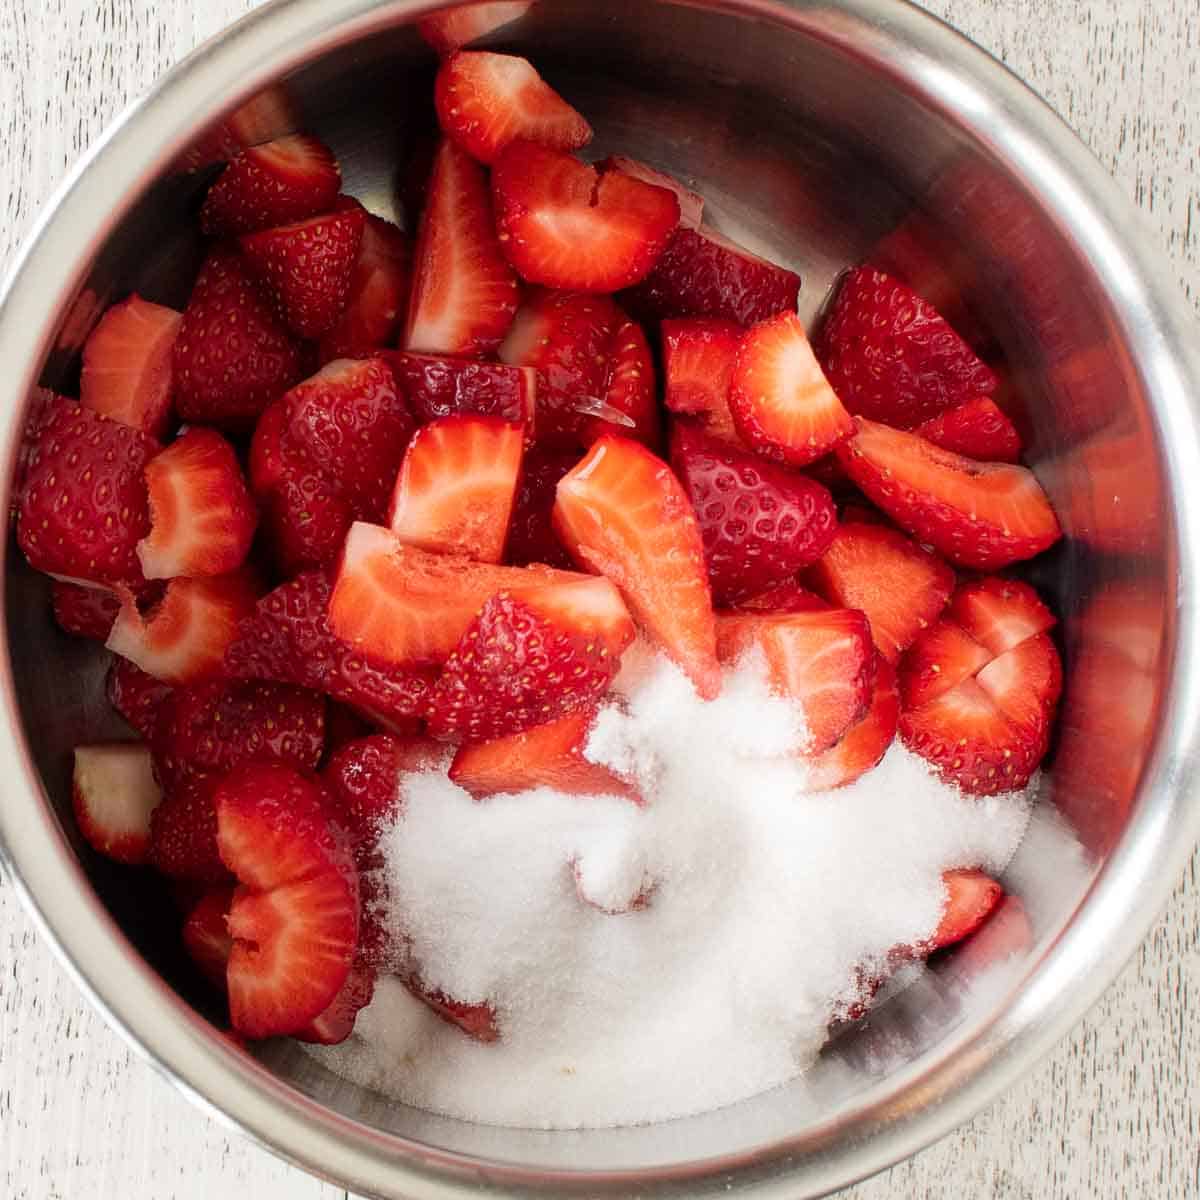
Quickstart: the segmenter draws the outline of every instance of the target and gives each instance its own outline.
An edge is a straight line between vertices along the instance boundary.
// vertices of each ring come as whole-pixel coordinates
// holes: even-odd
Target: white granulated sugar
[[[416,1106],[481,1122],[537,1127],[607,1126],[665,1119],[728,1104],[784,1082],[804,1069],[820,1048],[833,1010],[853,996],[858,971],[883,963],[890,948],[927,937],[937,925],[943,902],[941,871],[964,865],[1002,871],[1022,837],[1029,815],[1026,797],[968,798],[942,783],[897,743],[874,771],[846,789],[805,794],[803,761],[792,753],[806,732],[792,704],[770,695],[761,661],[742,662],[716,701],[702,703],[675,666],[639,651],[618,681],[619,697],[603,710],[588,743],[587,756],[635,778],[649,802],[643,808],[621,798],[569,796],[545,789],[476,802],[440,772],[406,779],[404,814],[383,838],[394,934],[407,938],[425,984],[464,1002],[490,1002],[497,1013],[500,1041],[478,1045],[386,979],[346,1046],[316,1052],[334,1071]]]

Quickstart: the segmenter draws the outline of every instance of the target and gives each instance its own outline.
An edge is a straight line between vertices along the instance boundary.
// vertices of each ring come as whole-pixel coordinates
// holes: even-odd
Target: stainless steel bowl
[[[1200,543],[1200,456],[1193,398],[1200,390],[1199,338],[1159,262],[1140,242],[1135,215],[1088,153],[1046,107],[998,64],[935,20],[895,0],[547,1],[495,41],[526,53],[597,126],[597,152],[620,148],[695,182],[724,231],[803,272],[803,316],[814,316],[839,268],[866,255],[886,256],[959,297],[953,312],[1004,361],[1036,466],[1069,536],[1038,576],[1062,612],[1067,694],[1038,827],[1012,865],[1009,883],[1023,894],[1035,937],[1003,964],[1004,923],[835,1042],[805,1079],[720,1112],[645,1128],[567,1133],[479,1127],[403,1108],[335,1078],[287,1042],[251,1056],[232,1047],[205,1021],[203,996],[177,949],[176,919],[152,881],[110,867],[82,848],[68,814],[70,748],[106,732],[101,655],[56,633],[47,617],[45,584],[8,551],[0,845],[30,909],[84,989],[133,1044],[208,1110],[286,1157],[357,1192],[384,1197],[463,1197],[490,1189],[511,1194],[816,1196],[882,1168],[946,1133],[1027,1070],[1097,997],[1137,945],[1175,880],[1199,830],[1194,789],[1200,710],[1195,549]],[[338,150],[348,187],[381,213],[395,212],[403,146],[427,124],[432,61],[410,23],[437,5],[417,0],[275,0],[193,55],[112,128],[59,192],[17,264],[0,311],[0,435],[10,465],[32,385],[72,386],[80,342],[105,302],[133,289],[181,305],[198,255],[194,215],[211,170],[194,170],[201,131],[265,88]]]

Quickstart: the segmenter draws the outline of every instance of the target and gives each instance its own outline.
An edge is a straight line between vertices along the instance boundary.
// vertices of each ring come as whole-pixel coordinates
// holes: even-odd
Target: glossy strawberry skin
[[[744,333],[742,326],[730,321],[705,318],[663,320],[661,329],[664,382],[664,403],[671,412],[693,419],[712,437],[735,446],[742,446],[729,407],[729,394],[732,383],[737,350]]]
[[[106,696],[113,707],[146,742],[152,737],[161,705],[173,689],[149,675],[132,662],[118,655],[114,657],[106,677]]]
[[[1012,421],[989,397],[981,396],[944,411],[917,426],[913,432],[934,444],[958,454],[984,462],[1018,463],[1022,448],[1021,439]]]
[[[510,525],[506,556],[506,561],[518,566],[539,563],[570,570],[573,560],[553,530],[552,515],[558,482],[579,462],[582,455],[577,449],[556,449],[552,447],[536,447],[526,452]]]
[[[385,356],[418,423],[425,424],[441,417],[463,414],[491,416],[523,426],[533,434],[538,391],[536,375],[531,369],[450,357],[389,351]]]
[[[107,589],[86,587],[56,580],[51,586],[52,608],[55,621],[63,631],[73,636],[102,642],[106,641],[120,608],[119,596]]]
[[[172,878],[212,886],[231,882],[231,876],[221,859],[217,845],[217,822],[214,798],[216,778],[201,776],[180,781],[166,796],[151,816],[150,863],[160,872]]]

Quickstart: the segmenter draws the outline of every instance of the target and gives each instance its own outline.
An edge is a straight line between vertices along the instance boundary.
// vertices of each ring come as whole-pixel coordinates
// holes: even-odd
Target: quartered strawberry
[[[980,396],[942,412],[917,426],[913,432],[942,448],[977,461],[1015,463],[1019,461],[1022,448],[1020,436],[1011,420],[990,397]]]
[[[52,609],[55,621],[63,631],[73,636],[104,642],[108,637],[120,607],[120,598],[112,591],[55,580],[51,585]]]
[[[764,655],[772,690],[797,702],[804,715],[807,737],[806,754],[818,754],[830,748],[867,713],[873,695],[877,658],[866,617],[854,610],[834,609],[826,611],[798,612],[783,614],[720,614],[717,618],[717,645],[721,662],[733,666],[753,651]]]
[[[372,1002],[377,975],[375,969],[366,963],[357,960],[343,985],[328,1008],[292,1035],[300,1041],[312,1044],[331,1046],[340,1044],[350,1037],[354,1029],[359,1012]]]
[[[493,165],[504,148],[519,137],[560,150],[575,150],[590,142],[593,133],[588,121],[543,80],[531,63],[525,58],[482,51],[457,52],[442,63],[435,84],[434,98],[439,122],[444,132],[478,161]]]
[[[737,350],[744,333],[743,327],[733,322],[718,319],[688,318],[662,321],[661,329],[663,370],[665,381],[664,404],[674,413],[694,418],[710,436],[727,443],[741,445],[729,406],[729,397]]]
[[[677,197],[680,207],[680,226],[695,229],[700,228],[705,201],[702,196],[683,185],[679,180],[654,168],[646,163],[623,155],[611,155],[596,165],[602,173],[616,169],[645,183],[672,191]]]
[[[83,347],[80,383],[80,402],[84,407],[131,426],[157,439],[163,438],[170,423],[174,346],[183,316],[175,310],[145,300],[136,294],[106,310]]]
[[[586,457],[559,483],[553,518],[557,534],[577,562],[611,580],[621,591],[635,619],[687,673],[701,696],[711,700],[720,689],[720,669],[716,659],[714,621],[700,526],[683,486],[664,462],[630,439],[604,436],[595,443]]]
[[[149,852],[151,815],[161,799],[161,793],[152,771],[150,753],[144,745],[132,743],[112,743],[77,747],[74,756],[72,802],[77,825],[84,839],[98,852],[121,863],[133,865],[145,863]]]
[[[937,447],[914,434],[900,431],[857,417],[855,435],[838,448],[838,460],[856,485],[895,522],[957,565],[990,571],[1038,555],[1059,539],[1061,532],[1053,510],[1035,475],[1023,467],[1006,464],[982,464]]]
[[[427,987],[415,975],[404,978],[405,985],[414,996],[425,1004],[444,1021],[457,1027],[474,1040],[487,1044],[496,1042],[501,1037],[493,1007],[486,1002],[468,1003],[448,996],[440,990]]]
[[[828,490],[815,481],[717,441],[694,428],[679,424],[672,433],[671,462],[694,507],[703,539],[708,575],[715,604],[725,605],[762,592],[819,559],[827,551],[838,527],[836,509]]]
[[[105,586],[140,586],[144,581],[136,550],[138,541],[150,530],[150,516],[143,470],[160,446],[142,432],[73,403],[65,402],[55,405],[40,424],[36,440],[28,447],[25,482],[18,511],[17,540],[31,566],[49,574]]]
[[[746,326],[761,322],[777,314],[796,311],[801,280],[796,273],[754,255],[708,227],[692,228],[680,225],[644,281],[622,298],[634,315],[648,322],[674,318],[701,317],[727,320]]]
[[[514,504],[505,558],[511,564],[520,566],[536,563],[562,568],[572,568],[573,561],[553,530],[552,515],[558,482],[580,461],[582,454],[578,449],[564,449],[536,446],[527,450],[523,462],[521,478]]]
[[[418,21],[418,30],[426,42],[441,55],[448,55],[469,44],[520,18],[533,6],[534,0],[487,0],[483,2],[457,4]]]
[[[238,242],[253,274],[274,299],[287,327],[295,336],[315,340],[334,328],[346,308],[363,237],[367,213],[359,205],[245,235]]]
[[[852,783],[878,764],[894,740],[897,731],[900,707],[895,668],[883,657],[877,661],[874,689],[870,706],[865,716],[847,730],[836,744],[807,763],[806,787],[814,791],[835,789]]]
[[[657,449],[660,442],[657,378],[648,342],[640,325],[624,319],[617,326],[610,341],[603,399],[604,412],[587,417],[582,426],[582,439],[586,445],[607,433],[618,432],[623,436],[636,438],[652,449]]]
[[[869,267],[859,267],[846,274],[817,338],[817,353],[829,381],[849,412],[907,429],[978,396],[991,394],[997,386],[997,378],[932,306],[899,281]]]
[[[390,352],[385,356],[418,423],[424,424],[442,417],[471,414],[496,418],[524,426],[528,437],[532,437],[538,393],[538,375],[532,368],[405,352]]]
[[[236,251],[220,245],[210,251],[193,288],[174,347],[173,362],[176,412],[182,420],[240,431],[248,429],[267,406],[303,376],[300,347],[279,320]]]
[[[254,146],[235,156],[210,189],[201,211],[201,228],[210,237],[236,236],[311,217],[333,208],[341,185],[340,169],[331,151],[314,137],[295,134]]]
[[[257,524],[257,513],[233,447],[218,433],[208,428],[191,428],[147,464],[145,472],[151,515],[150,533],[138,543],[137,551],[146,579],[165,579],[181,576],[210,576],[226,574],[241,566],[249,551]]]
[[[780,613],[825,611],[832,607],[825,599],[794,581],[789,581],[742,600],[732,606],[736,612]]]
[[[945,906],[937,928],[929,940],[919,948],[924,955],[948,947],[962,941],[980,928],[1000,905],[1005,895],[1003,887],[980,870],[958,869],[945,872],[942,877],[946,897]]]
[[[403,345],[409,351],[477,357],[494,352],[508,330],[519,303],[518,283],[498,244],[485,170],[450,139],[445,139],[436,153],[418,233],[414,262],[414,274]]]
[[[673,191],[649,185],[620,171],[599,172],[567,153],[519,139],[505,147],[493,167],[492,188],[501,248],[508,261],[527,282],[576,291],[609,292],[638,283],[648,274],[663,251],[679,221],[679,203]]]
[[[220,887],[207,892],[191,910],[183,926],[182,937],[184,946],[188,954],[206,980],[224,994],[226,987],[226,974],[233,941],[228,929],[227,921],[234,894],[233,887]]]
[[[939,697],[965,681],[973,679],[992,660],[993,655],[953,620],[942,618],[919,636],[900,661],[899,674],[900,691],[904,709],[915,709]]]
[[[737,350],[729,400],[735,427],[742,441],[761,455],[795,466],[804,466],[829,453],[854,432],[853,422],[822,372],[798,316],[786,311],[749,329]]]
[[[988,696],[1001,714],[1013,725],[1040,737],[1043,755],[1047,747],[1056,709],[1062,691],[1062,666],[1058,652],[1052,640],[1046,634],[1038,634],[996,657],[976,675],[975,680]]]
[[[221,859],[217,845],[217,820],[214,800],[217,778],[201,775],[181,780],[168,790],[161,804],[154,811],[151,822],[150,864],[167,877],[213,886],[229,882],[230,874]]]
[[[172,689],[146,673],[130,660],[115,655],[106,677],[106,695],[111,705],[143,739],[148,741],[152,735],[156,724],[159,708]]]
[[[947,616],[996,657],[1041,633],[1047,632],[1055,626],[1056,618],[1032,586],[1022,581],[998,577],[986,577],[965,583],[955,592]]]

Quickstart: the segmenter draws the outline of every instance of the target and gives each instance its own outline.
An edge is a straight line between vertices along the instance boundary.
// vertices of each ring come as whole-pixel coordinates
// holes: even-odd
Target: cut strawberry
[[[451,415],[419,428],[403,459],[392,496],[388,519],[392,531],[404,542],[432,552],[461,554],[481,562],[497,563],[502,559],[521,467],[524,437],[522,427],[490,417]]]
[[[403,345],[408,351],[481,357],[494,351],[511,325],[520,298],[516,277],[501,253],[496,234],[485,171],[449,138],[437,150],[417,238],[412,290]]]
[[[75,748],[72,799],[77,826],[84,838],[96,851],[118,862],[133,865],[145,863],[149,853],[151,815],[161,799],[161,792],[153,774],[149,750],[141,744],[115,743],[79,747]]]
[[[711,700],[720,689],[720,669],[716,659],[714,621],[701,532],[685,490],[666,464],[637,443],[623,438],[606,436],[597,441],[587,456],[559,484],[553,517],[557,533],[577,562],[609,578],[621,591],[636,620],[654,637],[691,679],[701,696]]]
[[[826,455],[854,432],[854,423],[823,374],[799,318],[789,311],[755,326],[744,336],[737,353],[729,401],[734,423],[741,439],[759,454],[801,467]]]
[[[221,245],[212,250],[201,269],[186,308],[174,348],[173,364],[177,415],[185,421],[216,425],[236,431],[247,430],[265,408],[302,377],[301,351],[259,291],[237,252]]]
[[[243,236],[238,243],[253,274],[273,297],[289,330],[300,338],[317,339],[334,328],[348,304],[366,222],[366,211],[357,206]]]
[[[256,146],[295,131],[300,122],[293,102],[282,85],[277,84],[264,88],[214,126],[210,126],[190,145],[180,160],[184,169],[191,171],[213,164],[227,162],[247,147]]]
[[[942,448],[979,461],[1014,463],[1019,461],[1022,448],[1020,436],[1011,420],[990,397],[980,396],[942,412],[917,426],[913,432]]]
[[[113,591],[54,580],[51,589],[53,614],[56,622],[63,631],[73,636],[104,642],[108,637],[120,607],[120,598]]]
[[[837,529],[836,510],[828,490],[815,481],[713,440],[700,431],[680,424],[673,431],[670,459],[695,509],[703,539],[708,573],[715,603],[722,606],[762,592],[819,559],[828,549]]]
[[[419,980],[414,977],[405,977],[404,982],[409,991],[446,1022],[456,1026],[474,1040],[487,1044],[496,1042],[500,1036],[494,1009],[487,1003],[467,1003],[448,996],[440,990],[428,988]]]
[[[901,661],[899,679],[904,709],[915,709],[941,696],[966,680],[973,679],[992,659],[992,655],[952,620],[942,619],[918,637]]]
[[[443,63],[435,82],[435,102],[439,122],[444,132],[477,160],[489,165],[495,163],[503,149],[516,138],[525,139],[563,151],[577,149],[589,143],[593,133],[587,121],[543,80],[527,58],[479,51],[455,53]]]
[[[30,470],[40,457],[42,435],[47,428],[64,417],[69,417],[78,406],[75,400],[61,396],[45,388],[35,387],[31,392],[27,402],[21,439],[16,452],[10,497],[9,518],[11,526],[15,528],[22,499]]]
[[[534,0],[492,0],[485,2],[458,4],[418,21],[418,30],[426,42],[441,55],[448,55],[469,44],[520,18],[533,6]]]
[[[538,388],[537,372],[530,368],[447,357],[393,352],[385,355],[417,421],[424,424],[442,417],[461,415],[487,416],[522,425],[531,437],[534,427]]]
[[[788,581],[757,595],[742,600],[732,607],[738,612],[782,613],[825,611],[832,607],[822,597],[793,581]]]
[[[172,689],[144,672],[130,660],[115,655],[106,678],[106,694],[112,706],[143,739],[148,741],[154,730],[160,706]]]
[[[340,169],[331,151],[313,137],[295,134],[246,149],[230,162],[208,193],[201,211],[201,228],[210,237],[236,236],[308,218],[330,210],[334,206],[341,182]]]
[[[493,169],[492,186],[501,250],[524,280],[556,288],[593,292],[611,292],[637,283],[647,275],[662,252],[679,221],[679,203],[673,191],[652,186],[616,170],[602,174],[566,153],[518,139],[504,148]]]
[[[1055,711],[1062,689],[1062,667],[1060,658],[1052,640],[1045,634],[1038,634],[996,657],[975,676],[976,681],[1008,721],[1023,730],[1030,731],[1041,738],[1043,754],[1047,745]]]
[[[589,417],[582,426],[582,439],[586,445],[607,433],[617,431],[624,436],[636,438],[652,449],[657,449],[660,439],[656,372],[648,343],[640,326],[624,319],[615,329],[609,347],[609,358],[603,397],[604,412]]]
[[[729,406],[729,398],[737,350],[744,333],[741,326],[729,321],[699,318],[663,321],[661,328],[663,368],[665,379],[665,406],[675,413],[696,418],[710,436],[727,443],[741,445]]]
[[[204,775],[182,780],[169,790],[152,815],[149,862],[167,877],[208,885],[220,885],[230,881],[229,872],[222,861],[217,846],[217,820],[214,800],[216,779]]]
[[[305,1027],[297,1031],[293,1036],[304,1042],[327,1046],[337,1045],[349,1038],[353,1031],[359,1012],[370,1004],[373,998],[376,979],[376,971],[367,964],[356,962],[342,987],[329,1007]]]
[[[612,155],[596,165],[597,169],[603,172],[617,170],[645,183],[672,191],[676,196],[680,206],[680,226],[695,229],[700,228],[705,201],[702,196],[684,186],[679,180],[640,161],[621,155]]]
[[[895,669],[885,658],[877,661],[873,695],[868,713],[847,731],[835,745],[807,764],[806,786],[813,791],[832,790],[852,783],[878,764],[894,740],[897,731],[900,708]]]
[[[146,301],[136,294],[106,310],[83,347],[80,383],[80,402],[84,407],[140,430],[158,440],[164,436],[170,423],[174,346],[182,319],[180,312]]]
[[[680,226],[644,281],[624,297],[632,314],[649,323],[673,318],[702,317],[727,320],[746,326],[761,322],[782,312],[796,312],[801,281],[798,274],[756,256],[706,226],[695,229]]]
[[[526,452],[510,525],[506,556],[508,561],[515,565],[538,563],[561,568],[570,568],[574,563],[554,532],[551,518],[558,483],[580,461],[581,453],[576,449],[558,450],[552,447],[534,447]]]
[[[221,887],[206,893],[191,910],[183,926],[182,938],[187,953],[208,982],[223,993],[226,989],[226,974],[233,941],[228,929],[227,921],[234,894],[233,887]]]
[[[998,383],[995,375],[934,309],[907,286],[877,270],[861,266],[845,275],[817,340],[818,356],[831,384],[850,412],[907,429],[978,396],[992,394]]]
[[[1005,464],[981,464],[937,447],[917,436],[857,417],[855,436],[838,448],[838,459],[858,487],[899,525],[958,565],[989,571],[1038,555],[1062,536],[1057,519],[1036,477],[1024,467]]]
[[[283,457],[282,436],[287,420],[287,408],[282,397],[266,409],[256,423],[247,458],[247,473],[251,487],[255,495],[261,498],[268,497],[283,481],[286,471]]]
[[[881,656],[894,665],[905,650],[935,621],[947,604],[956,581],[952,568],[899,532],[885,526],[853,523],[840,526],[823,558],[808,571],[805,578],[811,588],[837,606],[862,610],[869,619],[873,638]]]
[[[1057,620],[1032,586],[1021,581],[989,576],[965,584],[956,591],[947,615],[995,657],[1054,627]]]
[[[926,954],[945,948],[962,941],[981,927],[998,907],[1004,898],[1004,891],[1001,885],[981,871],[960,869],[945,872],[942,877],[946,895],[946,902],[938,927],[928,942],[920,948]]]
[[[249,551],[257,524],[257,514],[233,447],[215,430],[192,428],[147,464],[145,473],[151,513],[151,530],[138,544],[137,551],[146,579],[166,579],[178,576],[211,576],[229,573],[242,565]]]
[[[861,612],[839,609],[778,615],[720,614],[717,619],[717,642],[721,663],[734,665],[752,651],[764,655],[772,688],[779,694],[797,702],[803,712],[807,735],[806,754],[819,754],[830,748],[867,713],[873,694],[877,659],[867,620]]]

